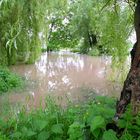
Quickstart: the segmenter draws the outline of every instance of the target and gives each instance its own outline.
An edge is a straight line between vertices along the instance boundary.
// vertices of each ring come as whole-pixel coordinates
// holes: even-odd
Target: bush
[[[22,78],[15,74],[10,72],[8,69],[4,68],[0,68],[0,93],[6,92],[14,88],[21,87],[23,83],[23,82]]]
[[[96,48],[92,49],[88,52],[88,55],[93,56],[100,56],[101,55],[99,50]]]

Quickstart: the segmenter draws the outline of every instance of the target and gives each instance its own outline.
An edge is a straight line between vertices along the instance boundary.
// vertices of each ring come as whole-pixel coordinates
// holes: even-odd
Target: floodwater
[[[62,105],[66,105],[68,99],[74,102],[82,101],[87,99],[94,93],[101,95],[118,96],[120,93],[122,86],[120,85],[115,85],[110,81],[108,77],[110,76],[111,72],[110,64],[111,62],[109,58],[105,57],[94,57],[66,52],[53,52],[51,53],[43,53],[39,60],[35,64],[29,65],[21,65],[11,66],[10,69],[14,72],[20,75],[25,77],[27,80],[27,86],[25,90],[16,92],[11,94],[7,94],[10,103],[23,103],[37,107],[40,103],[44,104],[45,100],[44,100],[46,96],[52,96],[59,99],[58,103]]]

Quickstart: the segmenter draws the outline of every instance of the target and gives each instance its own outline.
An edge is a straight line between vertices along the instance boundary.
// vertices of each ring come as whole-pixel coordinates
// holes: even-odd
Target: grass
[[[97,96],[90,101],[83,104],[78,104],[74,105],[70,104],[67,108],[64,109],[59,106],[57,106],[51,98],[46,98],[46,104],[45,109],[40,108],[35,110],[31,110],[30,112],[24,107],[15,112],[16,111],[11,110],[10,117],[4,117],[4,116],[0,118],[0,140],[120,140],[140,140],[140,115],[135,116],[135,117],[131,115],[130,108],[118,122],[116,126],[112,119],[114,117],[115,111],[115,107],[116,99],[104,96]]]
[[[14,89],[17,88],[21,88],[23,85],[23,79],[19,76],[11,72],[6,68],[0,68],[0,94],[2,94],[9,91]]]

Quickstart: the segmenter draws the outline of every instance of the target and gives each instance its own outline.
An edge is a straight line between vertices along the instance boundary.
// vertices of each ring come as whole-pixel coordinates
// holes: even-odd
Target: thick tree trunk
[[[124,114],[127,105],[130,103],[132,104],[133,109],[133,113],[136,114],[140,111],[140,0],[138,0],[137,3],[137,5],[135,9],[134,18],[134,26],[135,26],[137,42],[135,43],[131,52],[131,67],[126,79],[124,83],[123,89],[121,93],[120,99],[117,104],[116,111],[116,117],[120,117],[123,112]]]

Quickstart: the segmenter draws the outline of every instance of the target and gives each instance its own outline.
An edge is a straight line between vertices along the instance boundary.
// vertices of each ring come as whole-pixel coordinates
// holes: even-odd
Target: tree
[[[58,9],[57,12],[52,12],[50,16],[48,16],[50,22],[49,26],[50,25],[48,36],[48,38],[47,51],[58,50],[61,48],[71,48],[72,45],[74,41],[73,41],[70,31],[69,27],[70,25],[70,18],[69,11],[65,8],[61,8],[61,10]]]
[[[131,52],[131,65],[130,70],[124,83],[123,89],[121,93],[120,99],[117,104],[116,113],[116,117],[120,117],[123,112],[124,114],[127,105],[130,103],[132,104],[133,109],[133,113],[136,114],[140,111],[140,0],[137,0],[136,2],[136,6],[134,14],[134,25],[136,33],[136,43],[135,43]]]
[[[71,30],[73,37],[77,39],[78,41],[83,43],[78,43],[81,45],[78,45],[81,53],[88,53],[90,49],[91,50],[98,49],[102,53],[113,56],[114,56],[114,58],[120,57],[118,58],[125,59],[128,54],[129,47],[127,46],[130,46],[127,40],[131,32],[132,28],[131,11],[129,6],[127,5],[122,8],[122,4],[120,1],[112,0],[82,0],[77,0],[79,1],[74,1],[70,6],[70,11],[72,12],[71,25]]]
[[[88,0],[89,1],[83,0],[78,0],[80,1],[76,1],[70,5],[71,11],[73,14],[71,15],[73,15],[71,19],[71,29],[73,33],[74,38],[75,38],[80,41],[81,39],[82,41],[82,42],[80,46],[80,52],[86,54],[88,53],[90,49],[91,49],[97,45],[97,37],[95,20],[96,16],[96,15],[93,13],[97,11],[98,3],[96,1]]]
[[[3,0],[1,1],[0,2],[0,64],[3,65],[7,65],[16,64],[17,62],[28,63],[34,63],[35,61],[41,53],[41,46],[45,41],[47,37],[48,29],[48,24],[46,18],[52,8],[55,4],[54,3],[47,0],[41,1],[43,0],[37,0],[39,1],[33,0],[14,0],[6,1],[8,0]],[[43,34],[43,37],[38,35],[41,34],[39,33]],[[55,1],[55,3],[57,2],[59,1]],[[57,6],[59,6],[58,3]]]
[[[123,1],[111,0],[101,0],[100,2],[86,1],[83,0],[82,2],[79,0],[76,4],[76,10],[74,18],[76,19],[75,21],[76,25],[78,24],[77,28],[76,28],[78,32],[84,39],[84,43],[88,46],[88,41],[87,41],[89,31],[96,31],[96,35],[98,36],[98,43],[99,43],[110,52],[111,55],[114,55],[120,58],[117,60],[121,61],[125,55],[126,57],[128,53],[129,43],[128,45],[127,41],[133,28],[132,27],[132,21],[133,5],[136,4],[136,6],[134,12],[134,28],[135,26],[137,40],[131,52],[131,65],[130,70],[124,83],[123,89],[121,93],[120,99],[117,104],[116,111],[116,116],[119,117],[125,110],[127,105],[130,103],[132,104],[134,114],[140,111],[140,0]],[[88,51],[87,48],[84,48],[85,52]],[[92,11],[93,11],[97,14],[91,13],[91,12]]]
[[[49,26],[51,21],[51,19],[47,18],[52,16],[50,15],[61,16],[64,10],[65,11],[66,11],[67,5],[67,0],[54,0],[56,1],[48,0],[40,0],[36,1],[36,0],[4,0],[0,1],[0,54],[0,64],[3,65],[9,65],[19,63],[34,63],[35,61],[41,53],[41,47],[43,46],[47,46],[48,44],[49,37],[51,33]]]

